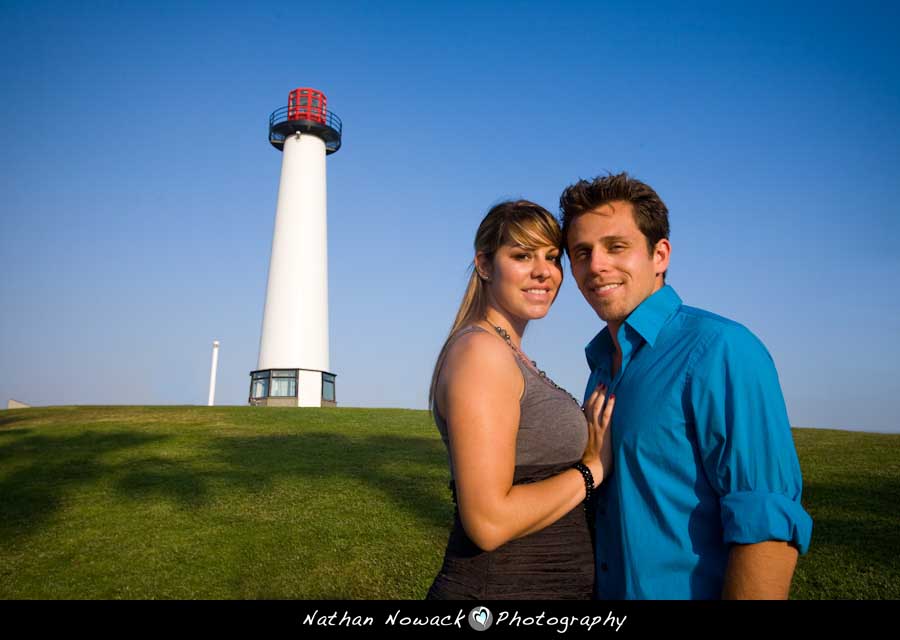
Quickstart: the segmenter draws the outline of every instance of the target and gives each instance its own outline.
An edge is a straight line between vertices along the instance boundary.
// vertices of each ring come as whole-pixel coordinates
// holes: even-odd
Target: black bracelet
[[[588,467],[581,462],[577,462],[572,466],[582,474],[585,484],[586,495],[583,504],[585,510],[587,510],[589,505],[590,504],[594,489],[594,479],[592,473]]]

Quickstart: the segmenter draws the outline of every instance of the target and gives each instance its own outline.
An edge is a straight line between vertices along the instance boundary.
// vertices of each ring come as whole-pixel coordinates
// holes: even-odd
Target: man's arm
[[[768,541],[752,544],[734,544],[731,549],[722,592],[722,599],[741,599],[784,600],[788,598],[790,587],[798,556],[798,552],[794,547],[783,541]]]
[[[721,592],[723,598],[787,598],[798,552],[805,553],[810,541],[812,521],[801,505],[802,478],[784,400],[773,361],[764,346],[747,330],[739,325],[728,325],[710,344],[692,382],[691,401],[696,420],[698,447],[708,480],[720,497],[722,541],[731,547]]]

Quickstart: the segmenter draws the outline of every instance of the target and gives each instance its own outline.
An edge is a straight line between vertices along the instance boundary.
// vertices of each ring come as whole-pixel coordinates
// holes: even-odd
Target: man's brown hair
[[[575,218],[584,213],[592,211],[605,204],[615,201],[625,201],[632,205],[636,224],[645,237],[648,245],[648,251],[651,255],[658,241],[669,236],[668,209],[653,188],[623,172],[613,175],[599,176],[592,181],[580,180],[566,188],[560,197],[560,209],[562,216],[562,235],[565,247],[568,253],[568,231]]]

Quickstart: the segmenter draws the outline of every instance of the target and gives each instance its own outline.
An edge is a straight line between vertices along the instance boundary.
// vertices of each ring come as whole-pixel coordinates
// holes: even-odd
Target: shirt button
[[[608,566],[606,562],[602,562],[601,565],[601,570],[605,572],[609,571],[608,570]]]

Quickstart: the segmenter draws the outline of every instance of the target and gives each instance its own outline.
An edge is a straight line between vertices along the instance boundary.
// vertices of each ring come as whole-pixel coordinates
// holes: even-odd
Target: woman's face
[[[478,254],[479,270],[490,279],[487,285],[491,303],[511,316],[525,321],[544,317],[555,299],[562,281],[563,274],[560,262],[560,251],[554,246],[545,246],[532,249],[524,248],[518,245],[503,245],[495,252],[492,262],[483,254]]]

